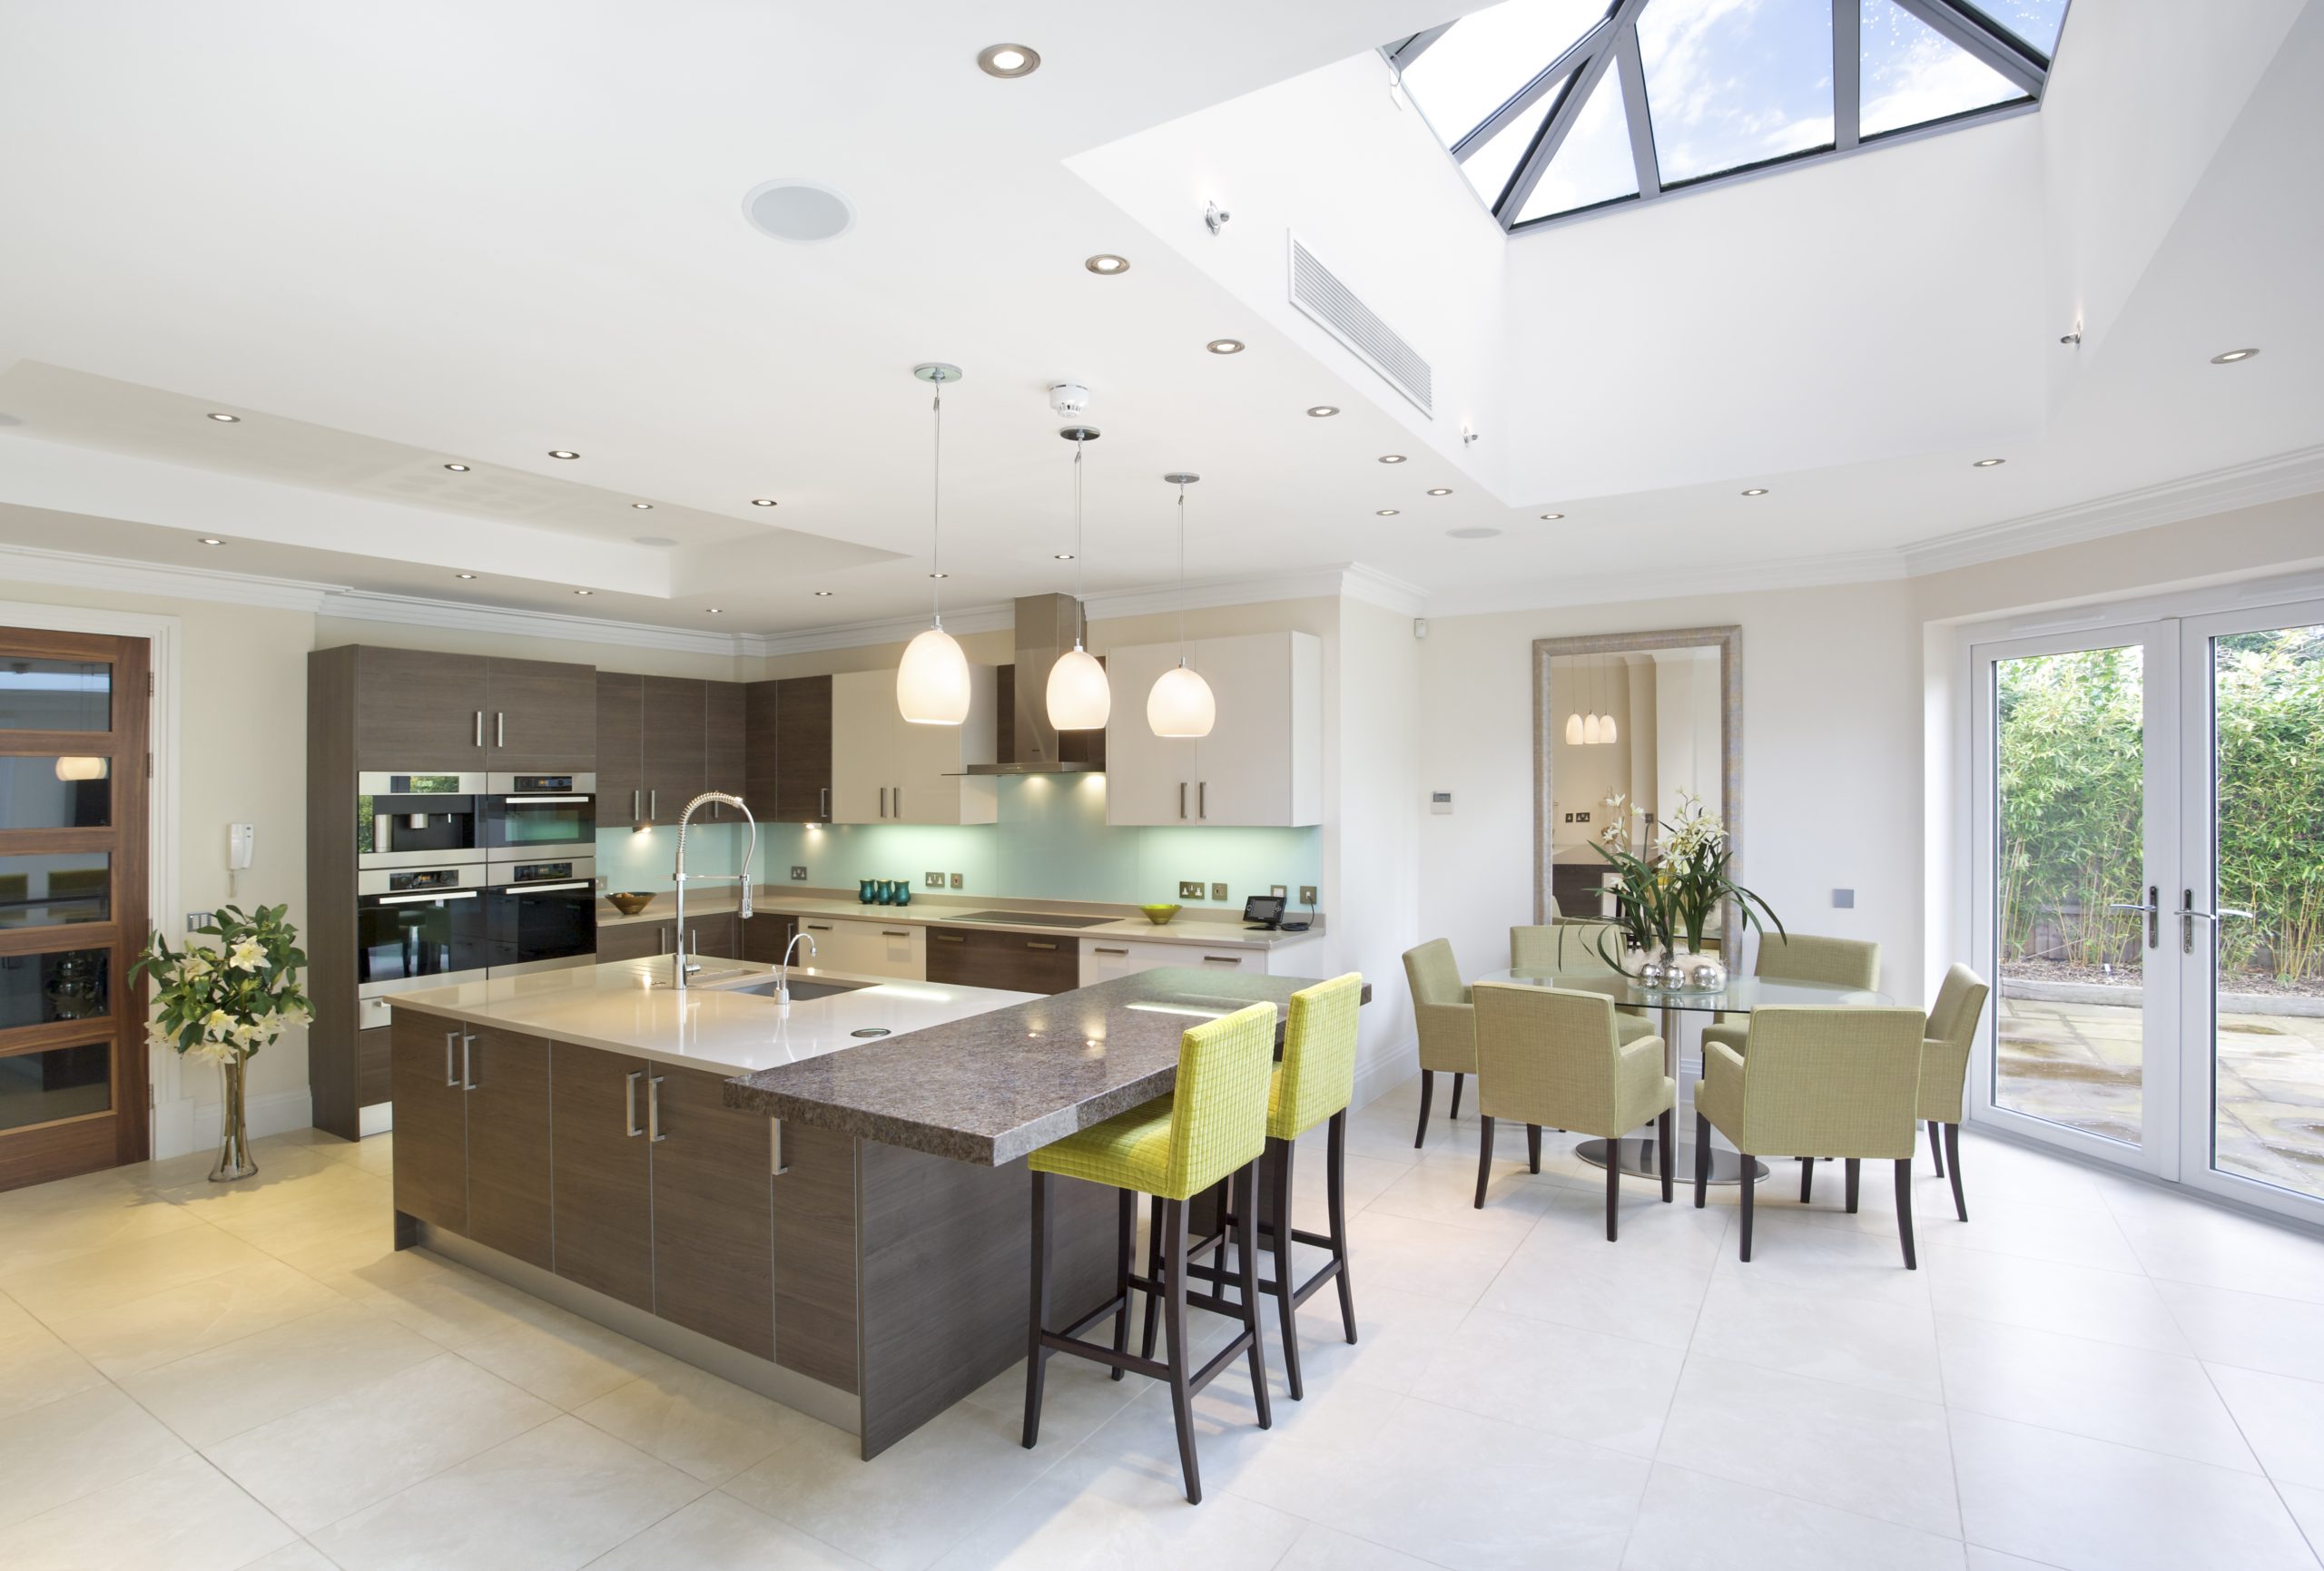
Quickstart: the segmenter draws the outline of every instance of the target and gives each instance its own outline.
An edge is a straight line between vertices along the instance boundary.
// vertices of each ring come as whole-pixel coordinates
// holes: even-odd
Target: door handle
[[[633,803],[632,820],[635,823],[643,817],[643,797],[642,790],[633,790]]]
[[[472,1091],[480,1088],[473,1074],[473,1047],[477,1038],[471,1034],[464,1034],[462,1037],[461,1066],[464,1089]]]
[[[648,1099],[648,1134],[649,1144],[665,1143],[668,1137],[661,1129],[659,1113],[659,1089],[664,1082],[665,1076],[654,1075],[647,1079]]]
[[[1206,963],[1217,963],[1239,967],[1242,962],[1242,957],[1225,957],[1214,955],[1206,955],[1203,958]]]
[[[648,790],[648,810],[646,817],[650,820],[658,816],[658,790]]]
[[[902,796],[901,785],[897,785],[892,788],[892,794],[894,805],[894,815],[899,820],[901,817],[901,803]]]
[[[910,938],[911,933],[907,930],[888,930],[882,929],[881,937],[895,938]]]
[[[484,746],[483,732],[483,711],[474,712],[474,745],[480,749]]]
[[[2253,913],[2245,910],[2223,908],[2215,912],[2196,909],[2193,905],[2193,890],[2182,889],[2182,903],[2180,914],[2182,927],[2182,953],[2193,953],[2194,921],[2200,919],[2212,923],[2214,928],[2224,919],[2252,919]]]
[[[886,786],[879,787],[879,817],[885,820],[888,816],[887,798],[888,794]]]
[[[461,1084],[455,1066],[455,1043],[461,1034],[458,1030],[446,1033],[446,1086],[457,1087]]]
[[[643,1078],[645,1071],[631,1071],[625,1077],[625,1133],[630,1137],[638,1137],[645,1133],[637,1124],[636,1094],[639,1081]]]
[[[495,712],[495,748],[505,748],[505,712]]]
[[[1183,781],[1178,783],[1178,812],[1181,820],[1185,820],[1187,816],[1187,783]]]
[[[960,944],[965,943],[965,937],[959,935],[938,933],[931,935],[936,942]]]
[[[771,1145],[770,1161],[771,1175],[780,1177],[787,1174],[790,1168],[783,1153],[783,1125],[782,1119],[771,1119]]]
[[[830,924],[820,924],[809,923],[805,925],[810,931],[823,931],[828,932],[832,930]]]
[[[1054,951],[1059,948],[1058,944],[1054,941],[1029,940],[1026,945],[1029,949]]]
[[[1092,953],[1099,956],[1128,957],[1128,951],[1125,948],[1116,948],[1101,947],[1094,948]]]
[[[1206,781],[1197,783],[1197,818],[1206,819]]]
[[[2112,903],[2109,908],[2115,911],[2143,912],[2147,918],[2146,947],[2151,949],[2156,948],[2159,941],[2159,918],[2161,908],[2158,898],[2159,891],[2156,886],[2148,886],[2146,904]]]
[[[828,786],[819,788],[819,807],[818,819],[828,820],[830,816],[829,800],[830,791]]]

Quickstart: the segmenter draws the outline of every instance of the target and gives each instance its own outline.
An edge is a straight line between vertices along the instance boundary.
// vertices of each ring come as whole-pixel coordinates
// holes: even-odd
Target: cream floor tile
[[[106,1374],[117,1380],[341,1304],[344,1301],[304,1275],[253,1252],[248,1262],[201,1279],[61,1315],[54,1322],[63,1337]]]
[[[2306,1536],[2313,1553],[2324,1561],[2324,1489],[2280,1483],[2277,1490]]]
[[[1121,1380],[1111,1380],[1106,1368],[1078,1357],[1052,1355],[1048,1361],[1039,1435],[1042,1447],[1068,1448],[1087,1438],[1145,1390],[1149,1382],[1142,1377],[1126,1374]],[[1026,1388],[1025,1360],[1021,1360],[964,1399],[1004,1418],[1022,1419]],[[1130,1331],[1132,1351],[1137,1348],[1139,1320],[1134,1312]],[[1109,1331],[1100,1327],[1107,1333],[1090,1340],[1110,1347]],[[1274,1346],[1269,1345],[1270,1368],[1280,1384],[1280,1371],[1273,1366]]]
[[[887,1571],[916,1571],[927,1566],[1057,1460],[1065,1448],[1022,1449],[1019,1419],[965,1402],[952,1407],[865,1466],[854,1438],[825,1428],[783,1447],[724,1486],[727,1492],[798,1529]]]
[[[676,1361],[619,1333],[546,1304],[534,1304],[523,1319],[516,1320],[458,1347],[463,1357],[538,1397],[569,1411],[588,1403],[643,1376],[667,1371]]]
[[[1919,1238],[1928,1247],[1970,1249],[2103,1270],[2137,1273],[2142,1263],[2111,1215],[2102,1215],[2088,1210],[2014,1201],[1997,1197],[1981,1198],[1966,1224],[1952,1220],[1949,1204],[1943,1222],[1925,1230]]]
[[[1521,1239],[1515,1234],[1451,1229],[1438,1223],[1368,1210],[1350,1220],[1349,1256],[1381,1279],[1409,1291],[1464,1305],[1475,1304],[1515,1251]]]
[[[765,1515],[724,1492],[712,1492],[675,1512],[589,1564],[591,1571],[862,1571],[864,1563]]]
[[[292,1241],[270,1240],[262,1246],[271,1257],[320,1281],[363,1269],[396,1253],[391,1221],[365,1218],[350,1228]]]
[[[1925,1301],[1893,1297],[1856,1298],[1837,1293],[1805,1292],[1778,1279],[1762,1280],[1748,1271],[1716,1275],[1706,1297],[1691,1346],[1694,1352],[1934,1403],[1945,1399],[1938,1365],[1935,1317]]]
[[[2154,1289],[2193,1351],[2207,1362],[2228,1364],[2324,1381],[2324,1306],[2298,1300],[2170,1281],[2158,1281]]]
[[[1334,1289],[1328,1283],[1301,1308],[1296,1318],[1304,1377],[1310,1386],[1345,1378],[1402,1392],[1414,1389],[1447,1340],[1453,1336],[1468,1311],[1461,1304],[1403,1291],[1365,1274],[1364,1262],[1351,1253],[1351,1277],[1354,1281],[1358,1341],[1347,1343]],[[1268,1367],[1281,1386],[1282,1360],[1273,1301],[1268,1301]]]
[[[0,1527],[23,1522],[121,1480],[191,1454],[182,1441],[118,1389],[107,1384],[70,1395],[15,1415],[0,1424]]]
[[[1722,1274],[1787,1286],[1817,1296],[1834,1295],[1902,1302],[1925,1301],[1929,1293],[1929,1256],[1938,1252],[1920,1250],[1919,1270],[1906,1270],[1891,1213],[1863,1213],[1861,1226],[1835,1226],[1797,1208],[1769,1207],[1755,1217],[1753,1259],[1747,1263],[1739,1259],[1739,1220],[1731,1227],[1716,1268]]]
[[[2315,1561],[2290,1515],[2265,1478],[1971,1413],[1955,1412],[1950,1420],[1967,1540],[2073,1571],[2183,1571],[2191,1566],[2234,1566],[2243,1571],[2314,1571]]]
[[[438,1345],[382,1317],[342,1301],[331,1307],[156,1367],[119,1376],[121,1385],[143,1405],[195,1447],[208,1446],[345,1391],[351,1386],[376,1381],[442,1355]]]
[[[0,1339],[41,1328],[39,1321],[4,1292],[0,1291]]]
[[[2075,1163],[1964,1127],[1961,1134],[1964,1183],[1973,1223],[1979,1214],[1981,1199],[1987,1195],[2083,1210],[2109,1210],[2107,1194],[2120,1181]],[[1919,1173],[1935,1178],[1925,1136],[1915,1167]],[[1949,1186],[1947,1183],[1941,1209],[1947,1217],[1953,1215]]]
[[[1822,1506],[1797,1497],[1668,1465],[1658,1465],[1653,1470],[1622,1565],[1636,1571],[1672,1571],[1679,1567],[1716,1567],[1723,1571],[1963,1571],[1965,1548],[1959,1540]]]
[[[665,1359],[653,1370],[576,1409],[576,1416],[708,1485],[721,1484],[808,1431],[823,1428],[816,1420],[705,1371]]]
[[[205,1448],[205,1454],[271,1509],[305,1534],[340,1519],[556,1416],[556,1409],[456,1356],[446,1355],[320,1401]]]
[[[2192,1351],[2157,1285],[2143,1277],[1973,1251],[1930,1251],[1922,1272],[1930,1278],[1932,1302],[1939,1313],[2051,1330],[2152,1350],[2184,1354]]]
[[[1945,1409],[1933,1404],[1697,1355],[1690,1356],[1665,1427],[1659,1460],[1942,1536],[1958,1536],[1959,1526],[1947,1448]]]
[[[240,1571],[339,1571],[329,1559],[304,1539],[300,1539],[242,1567]]]
[[[1364,1216],[1396,1215],[1445,1227],[1521,1239],[1549,1207],[1557,1192],[1551,1186],[1531,1178],[1521,1159],[1521,1143],[1517,1159],[1495,1164],[1482,1209],[1474,1206],[1475,1176],[1473,1169],[1446,1164],[1416,1164],[1402,1174],[1365,1207]]]
[[[2192,1359],[1998,1323],[1946,1317],[1938,1327],[1946,1399],[1955,1409],[1979,1412],[2245,1471],[2257,1470],[2252,1452],[2201,1365]]]
[[[389,1133],[368,1137],[350,1145],[335,1147],[331,1154],[362,1170],[382,1177],[391,1177],[393,1166],[393,1135]]]
[[[1277,1565],[1277,1571],[1432,1571],[1433,1563],[1320,1525],[1309,1525]]]
[[[104,1383],[104,1376],[73,1349],[26,1315],[19,1328],[12,1330],[0,1321],[0,1423],[12,1415]]]
[[[135,1474],[0,1532],[0,1564],[29,1571],[231,1571],[297,1541],[292,1530],[198,1456],[185,1455]]]
[[[2054,1571],[2054,1568],[2042,1563],[1974,1545],[1965,1546],[1967,1571]]]
[[[216,1164],[215,1145],[185,1155],[148,1164],[142,1173],[143,1183],[153,1193],[207,1214],[226,1214],[281,1203],[285,1192],[329,1173],[336,1164],[312,1147],[270,1144],[253,1152],[261,1170],[251,1177],[213,1184],[208,1175]]]
[[[1228,1494],[1207,1495],[1199,1510],[1188,1508],[1183,1500],[1157,1502],[1132,1481],[1108,1470],[1071,1478],[1060,1468],[1042,1476],[988,1517],[956,1546],[935,1562],[938,1571],[1080,1571],[1091,1566],[1198,1566],[1216,1571],[1265,1571],[1276,1565],[1307,1525],[1300,1517]]]
[[[368,1231],[381,1246],[393,1246],[393,1209],[390,1185],[368,1174],[350,1172],[352,1182],[308,1201],[269,1208],[265,1211],[219,1218],[216,1226],[280,1258],[359,1230]]]
[[[355,1268],[321,1278],[323,1285],[448,1347],[463,1348],[546,1313],[547,1305],[497,1281],[453,1264],[424,1250],[392,1252]]]
[[[1610,1244],[1582,1223],[1561,1229],[1555,1210],[1527,1238],[1486,1290],[1479,1307],[1584,1329],[1606,1331],[1681,1349],[1691,1340],[1714,1273],[1714,1255],[1708,1250],[1660,1251],[1637,1246],[1629,1238]]]
[[[266,1256],[248,1244],[212,1227],[196,1226],[139,1241],[115,1244],[6,1275],[0,1284],[20,1304],[56,1328],[57,1322],[96,1307],[179,1287],[240,1267],[265,1262]]]
[[[2228,1366],[2211,1366],[2208,1371],[2261,1467],[2276,1481],[2324,1489],[2324,1383]]]
[[[1415,1389],[1433,1402],[1651,1458],[1686,1356],[1676,1349],[1482,1309],[1474,1311],[1445,1343]]]
[[[2115,1214],[2139,1262],[2154,1278],[2324,1303],[2324,1241],[2269,1222],[2226,1212],[2191,1199],[2164,1193],[2117,1203]]]
[[[0,1218],[0,1280],[111,1247],[126,1244],[201,1225],[201,1219],[191,1211],[138,1192],[123,1190],[119,1193]]]
[[[317,1546],[347,1571],[559,1571],[586,1564],[701,1495],[707,1486],[567,1414],[501,1443],[313,1535]]]

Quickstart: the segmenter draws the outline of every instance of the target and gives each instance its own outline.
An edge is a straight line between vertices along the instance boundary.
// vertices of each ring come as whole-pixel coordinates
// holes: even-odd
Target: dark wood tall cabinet
[[[780,822],[828,822],[831,818],[832,684],[828,675],[764,681],[748,684],[745,695],[746,797],[757,816]]]
[[[596,716],[598,736],[596,820],[600,828],[626,827],[645,818],[643,728],[644,712],[643,677],[632,674],[599,671],[595,673]]]

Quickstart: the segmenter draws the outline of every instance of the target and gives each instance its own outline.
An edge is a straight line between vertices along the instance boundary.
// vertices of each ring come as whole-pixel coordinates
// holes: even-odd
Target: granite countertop
[[[1259,1001],[1275,1005],[1280,1017],[1292,994],[1315,979],[1215,972],[1176,967],[1156,969],[855,1046],[850,1052],[783,1064],[728,1083],[728,1105],[984,1166],[1001,1164],[1173,1089],[1182,1033],[1189,1026]]]
[[[526,974],[497,980],[394,995],[394,1010],[427,1013],[737,1076],[865,1046],[853,1032],[879,1028],[900,1036],[952,1023],[1038,997],[1025,993],[861,976],[793,966],[792,979],[861,983],[847,992],[793,1002],[786,1012],[766,995],[734,992],[768,977],[774,967],[756,963],[714,959],[683,994],[667,987],[669,959],[651,958]]]
[[[790,915],[869,921],[890,925],[940,926],[953,925],[1006,932],[1269,951],[1323,936],[1323,922],[1304,932],[1266,931],[1243,927],[1238,914],[1219,909],[1215,919],[1184,914],[1158,927],[1138,914],[1122,916],[1098,925],[1066,927],[1042,922],[1042,911],[1028,910],[1022,921],[959,923],[961,913],[1010,908],[1014,902],[946,897],[950,905],[918,899],[907,907],[864,905],[852,898],[786,895],[778,889],[760,888],[753,896],[756,909],[761,915]],[[625,917],[601,898],[596,919],[599,928],[669,921],[675,916],[675,896],[657,893],[652,905],[635,917]],[[718,915],[738,909],[739,898],[730,887],[688,895],[688,917]],[[1108,915],[1109,908],[1098,906],[1058,914]]]

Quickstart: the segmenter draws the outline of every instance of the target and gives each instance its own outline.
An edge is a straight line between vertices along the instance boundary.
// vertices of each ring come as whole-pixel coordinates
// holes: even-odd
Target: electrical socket
[[[790,867],[790,877],[793,881],[807,881],[809,875],[809,869],[805,865],[794,865]]]
[[[1300,886],[1299,900],[1301,904],[1312,908],[1318,904],[1318,886]]]
[[[1286,886],[1277,885],[1269,885],[1269,892],[1274,898],[1282,898],[1287,896],[1288,891]]]
[[[1181,900],[1204,898],[1204,885],[1199,881],[1181,880],[1178,885],[1178,896]]]
[[[925,887],[931,889],[941,889],[945,887],[946,875],[939,871],[931,871],[924,874]]]
[[[1225,902],[1229,897],[1227,885],[1223,882],[1215,882],[1210,885],[1210,898],[1213,901]]]
[[[206,910],[186,912],[186,928],[188,932],[194,932],[204,927],[211,925],[214,919],[214,912]]]
[[[594,879],[594,889],[596,892],[605,892],[609,887],[609,876],[600,875]]]
[[[964,874],[954,872],[950,875],[950,887],[956,890],[964,889]]]

